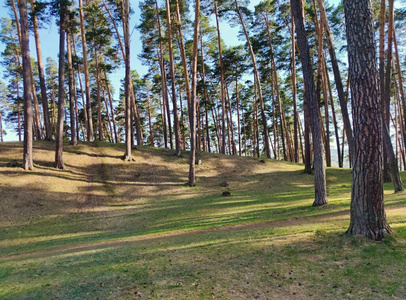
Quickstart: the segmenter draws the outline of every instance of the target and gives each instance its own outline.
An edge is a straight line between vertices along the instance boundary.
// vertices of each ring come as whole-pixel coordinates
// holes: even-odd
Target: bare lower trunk
[[[62,6],[60,9],[60,30],[59,53],[59,72],[58,77],[59,81],[58,92],[58,116],[56,132],[56,139],[55,162],[55,167],[59,169],[64,169],[63,154],[63,140],[64,118],[65,90],[65,52],[65,36],[66,12],[66,7]]]
[[[91,142],[94,140],[93,122],[91,105],[90,90],[89,75],[87,55],[86,37],[85,33],[84,22],[84,17],[82,5],[82,0],[79,0],[79,9],[80,23],[81,33],[82,45],[83,57],[84,71],[85,83],[86,103],[86,107],[88,119],[86,128],[87,132],[87,140]]]
[[[254,74],[258,90],[258,95],[261,112],[262,123],[263,127],[263,142],[264,146],[265,154],[267,158],[271,158],[271,154],[269,142],[269,136],[268,131],[267,118],[265,112],[265,104],[262,96],[262,92],[261,83],[258,70],[257,71],[257,66],[255,56],[248,34],[243,18],[238,5],[238,1],[235,0],[236,9],[247,41],[252,62],[254,70]]]
[[[324,4],[324,0],[317,0],[320,12],[320,16],[321,22],[325,30],[325,34],[329,51],[334,77],[335,83],[340,104],[343,122],[346,133],[348,143],[349,147],[349,154],[351,158],[354,146],[352,129],[347,106],[347,102],[345,99],[345,95],[341,76],[336,56],[336,54],[332,38],[327,16],[325,10]]]
[[[35,5],[36,1],[34,0],[32,5],[33,17],[33,22],[34,34],[37,56],[38,68],[40,84],[41,92],[41,97],[43,109],[44,122],[45,130],[45,140],[52,140],[52,133],[49,114],[48,100],[47,96],[46,85],[43,66],[40,41],[39,34],[38,22],[36,13],[35,9]]]
[[[175,70],[173,52],[172,40],[171,19],[170,5],[169,0],[166,0],[166,8],[167,24],[168,46],[170,61],[171,86],[172,96],[172,100],[174,117],[174,121],[175,141],[176,156],[181,156],[181,150],[180,131],[178,111],[176,98],[175,79]],[[169,107],[169,102],[168,105]]]
[[[195,13],[194,33],[193,46],[192,69],[192,86],[190,104],[189,108],[190,128],[190,147],[189,170],[189,186],[195,186],[196,184],[195,172],[196,146],[196,101],[197,71],[198,47],[199,21],[200,11],[200,0],[196,0]]]
[[[304,22],[302,12],[302,2],[299,0],[291,0],[291,6],[295,21],[297,38],[302,63],[302,67],[304,78],[311,120],[311,125],[313,142],[314,156],[314,171],[315,193],[315,200],[313,204],[315,206],[323,205],[327,203],[327,196],[326,185],[325,168],[323,154],[323,146],[321,130],[321,124],[319,116],[319,108],[315,96],[315,91],[312,65],[310,57],[309,47],[305,29],[304,26]]]
[[[33,124],[33,114],[31,100],[32,89],[31,74],[32,74],[30,58],[28,25],[27,4],[26,0],[19,0],[18,5],[20,14],[21,28],[21,48],[23,60],[23,70],[24,92],[24,138],[23,161],[22,167],[26,170],[33,170],[33,130],[32,132]]]
[[[347,0],[344,5],[348,48],[349,67],[353,116],[355,148],[353,166],[353,178],[351,208],[351,219],[349,228],[347,232],[351,234],[361,234],[375,240],[381,240],[386,234],[390,233],[390,228],[386,220],[384,206],[383,183],[383,175],[382,171],[383,163],[382,131],[383,127],[381,108],[379,100],[379,84],[378,71],[376,63],[376,47],[374,38],[373,17],[370,0]]]
[[[72,53],[71,36],[69,32],[66,36],[67,42],[67,52],[68,66],[68,70],[69,96],[70,100],[69,105],[70,110],[71,144],[73,145],[77,145],[76,126],[76,117],[75,110],[76,94],[76,90],[74,87],[74,73],[72,63]]]
[[[132,155],[131,151],[132,147],[131,139],[132,135],[131,126],[131,110],[130,87],[131,84],[130,79],[130,52],[129,29],[129,0],[125,0],[124,7],[122,12],[123,18],[123,26],[125,45],[125,106],[125,149],[124,160],[128,161],[132,160]]]
[[[221,94],[222,116],[222,134],[220,152],[225,155],[226,144],[225,133],[226,119],[225,94],[224,96],[225,87],[224,72],[224,68],[222,56],[222,52],[221,41],[220,30],[218,13],[217,4],[217,0],[215,0],[214,3],[214,10],[216,19],[217,37],[219,56],[220,76],[221,90]]]

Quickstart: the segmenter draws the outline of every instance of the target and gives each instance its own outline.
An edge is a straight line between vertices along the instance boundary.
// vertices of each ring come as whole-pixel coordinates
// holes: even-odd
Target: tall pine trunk
[[[19,0],[18,5],[19,10],[20,14],[21,30],[21,47],[23,62],[23,72],[24,94],[24,139],[23,160],[22,167],[26,170],[33,170],[33,123],[33,114],[32,107],[31,96],[33,92],[32,87],[31,76],[32,72],[31,68],[29,44],[29,36],[27,6],[27,0]]]
[[[327,203],[326,179],[324,158],[323,155],[323,148],[321,124],[319,116],[319,106],[316,100],[312,65],[310,55],[309,47],[302,14],[303,4],[300,0],[290,0],[291,5],[296,27],[297,41],[299,47],[302,66],[303,74],[307,96],[307,101],[309,106],[311,127],[312,132],[314,155],[314,171],[315,193],[315,200],[313,204],[315,206],[323,205]]]
[[[59,13],[60,17],[60,22],[59,26],[60,31],[59,44],[59,68],[58,81],[59,79],[58,88],[58,115],[56,133],[56,139],[55,162],[55,167],[59,169],[64,169],[63,154],[63,140],[64,118],[65,92],[65,35],[67,16],[67,9],[65,5],[61,5]]]
[[[180,131],[178,111],[177,103],[176,99],[175,76],[175,71],[174,60],[172,40],[172,31],[171,18],[170,5],[169,0],[166,0],[166,8],[167,24],[168,46],[170,62],[171,87],[174,119],[175,144],[176,157],[181,155],[181,146]]]
[[[67,42],[67,46],[68,74],[69,94],[70,102],[69,100],[70,119],[71,141],[70,143],[73,145],[77,145],[76,126],[76,120],[77,118],[75,112],[76,93],[76,89],[74,84],[74,80],[75,80],[73,67],[72,62],[72,44],[71,39],[72,37],[69,31],[66,35]]]
[[[224,68],[222,54],[221,38],[218,13],[217,0],[214,0],[214,11],[216,19],[217,37],[219,56],[220,75],[221,93],[222,116],[222,126],[221,124],[222,130],[220,153],[225,154],[226,152],[226,140],[225,136],[226,118],[225,93],[225,89]]]
[[[341,74],[339,68],[333,41],[331,35],[331,33],[324,5],[324,0],[317,0],[320,13],[320,17],[321,23],[324,27],[327,44],[328,48],[333,71],[335,83],[339,100],[342,116],[342,118],[347,138],[349,149],[349,154],[351,158],[354,146],[352,129],[348,111],[347,104],[345,97]]]
[[[383,124],[380,101],[378,71],[376,63],[376,47],[374,37],[373,17],[372,8],[370,0],[346,0],[344,6],[345,10],[346,30],[348,45],[348,55],[354,130],[354,142],[353,177],[350,226],[347,232],[351,234],[361,234],[375,240],[381,240],[386,234],[390,233],[390,228],[387,222],[384,207],[383,180],[383,139],[382,134]]]
[[[81,36],[83,57],[85,84],[86,103],[87,117],[86,131],[87,133],[87,140],[91,142],[94,140],[93,122],[91,104],[90,90],[89,73],[87,55],[87,50],[85,30],[84,23],[84,18],[82,0],[79,0],[79,14],[80,20]]]
[[[247,41],[252,62],[254,70],[254,74],[258,91],[258,95],[261,112],[262,123],[263,127],[263,139],[265,154],[267,158],[271,158],[271,155],[269,137],[267,119],[265,112],[265,106],[263,98],[262,93],[261,83],[254,53],[245,24],[237,0],[235,0],[236,9]]]
[[[390,116],[390,100],[391,88],[392,66],[392,46],[393,40],[394,6],[393,0],[389,0],[389,9],[388,32],[388,41],[387,62],[386,69],[384,86],[384,90],[381,94],[381,100],[384,105],[386,120],[383,128],[383,132],[384,148],[386,151],[387,158],[387,162],[386,167],[387,165],[394,188],[395,192],[403,191],[404,189],[400,178],[398,164],[395,155],[389,132]]]
[[[132,147],[131,112],[130,86],[131,85],[130,74],[130,51],[129,28],[129,0],[124,0],[124,6],[122,11],[123,25],[124,40],[125,50],[125,148],[124,161],[132,161],[132,155],[131,151]]]
[[[189,186],[196,186],[195,170],[196,150],[196,102],[197,70],[198,48],[199,23],[200,11],[200,0],[196,0],[195,9],[195,16],[193,46],[192,69],[192,86],[190,102],[189,107],[190,129],[190,146],[189,169]]]
[[[52,133],[50,120],[48,102],[46,86],[42,56],[40,40],[39,33],[38,21],[36,11],[36,1],[34,0],[32,6],[32,17],[35,42],[37,55],[38,70],[40,83],[41,93],[41,97],[43,109],[44,122],[45,132],[45,140],[52,140]]]

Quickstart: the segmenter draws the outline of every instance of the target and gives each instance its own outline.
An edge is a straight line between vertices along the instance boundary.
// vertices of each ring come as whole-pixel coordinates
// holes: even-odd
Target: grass
[[[187,188],[187,153],[178,159],[171,150],[143,147],[133,151],[136,162],[123,162],[120,158],[124,151],[123,146],[100,143],[65,146],[64,158],[67,169],[62,171],[53,168],[53,143],[37,141],[34,148],[35,171],[29,172],[6,166],[12,160],[21,161],[22,147],[20,143],[0,143],[0,299],[287,299],[406,299],[406,224],[405,193],[394,194],[389,184],[385,186],[386,213],[394,233],[381,243],[343,234],[349,224],[349,206],[351,187],[351,170],[328,168],[329,205],[313,208],[313,177],[302,173],[303,166],[271,160],[261,162],[257,159],[200,153],[202,164],[197,167],[197,187]],[[231,197],[221,197],[224,190],[230,191]],[[229,182],[229,187],[220,187],[223,181]]]

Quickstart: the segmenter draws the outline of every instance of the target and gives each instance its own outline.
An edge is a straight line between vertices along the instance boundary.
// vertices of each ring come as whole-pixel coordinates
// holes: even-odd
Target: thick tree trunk
[[[315,96],[315,90],[312,65],[310,55],[308,42],[306,34],[302,12],[302,2],[299,0],[291,0],[291,5],[296,27],[297,40],[300,51],[300,55],[302,63],[302,67],[309,108],[311,119],[311,125],[313,141],[314,157],[314,171],[315,193],[315,200],[313,204],[315,206],[327,204],[326,178],[325,171],[325,167],[323,155],[323,146],[321,130],[321,124],[319,116],[319,108]]]
[[[21,47],[23,62],[23,71],[24,93],[24,139],[23,160],[22,167],[26,170],[33,170],[33,132],[32,130],[33,126],[33,113],[32,109],[31,96],[33,92],[32,89],[31,74],[32,74],[30,58],[29,41],[28,21],[27,6],[27,0],[18,0],[18,6],[20,14],[21,30]]]
[[[370,0],[346,0],[344,7],[345,11],[346,28],[348,47],[349,68],[351,88],[351,96],[353,113],[354,135],[355,148],[353,166],[353,180],[351,206],[351,219],[349,228],[347,232],[351,234],[361,234],[375,240],[381,240],[386,234],[390,233],[390,228],[386,220],[384,206],[383,183],[383,175],[382,171],[383,163],[382,132],[383,126],[379,92],[379,84],[378,71],[376,63],[376,50],[375,46],[372,9]]]
[[[67,15],[66,6],[61,5],[59,15],[60,13],[60,19],[59,56],[59,71],[58,78],[59,82],[58,87],[58,118],[57,123],[56,134],[55,167],[59,169],[64,169],[63,154],[63,141],[64,119],[65,92],[65,29],[67,19]]]

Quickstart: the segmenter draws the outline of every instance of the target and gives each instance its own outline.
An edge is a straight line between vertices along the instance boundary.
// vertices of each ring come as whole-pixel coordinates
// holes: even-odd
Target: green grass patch
[[[187,153],[180,159],[170,150],[139,146],[133,153],[136,162],[122,162],[123,146],[99,142],[95,144],[80,143],[77,147],[67,146],[65,156],[67,171],[57,171],[52,168],[53,143],[35,142],[34,159],[40,163],[32,173],[0,165],[1,220],[0,235],[0,299],[7,299],[216,299],[379,299],[406,298],[406,218],[404,193],[394,194],[390,185],[385,185],[385,197],[388,220],[394,232],[381,243],[343,234],[349,224],[349,206],[351,187],[351,170],[331,168],[327,170],[329,205],[313,208],[313,177],[302,173],[303,166],[268,160],[263,163],[256,159],[201,153],[202,165],[197,166],[198,187],[187,188]],[[0,144],[0,163],[19,158],[21,143]],[[232,197],[221,197],[223,190],[229,190]],[[230,184],[226,189],[220,185],[225,180]]]

